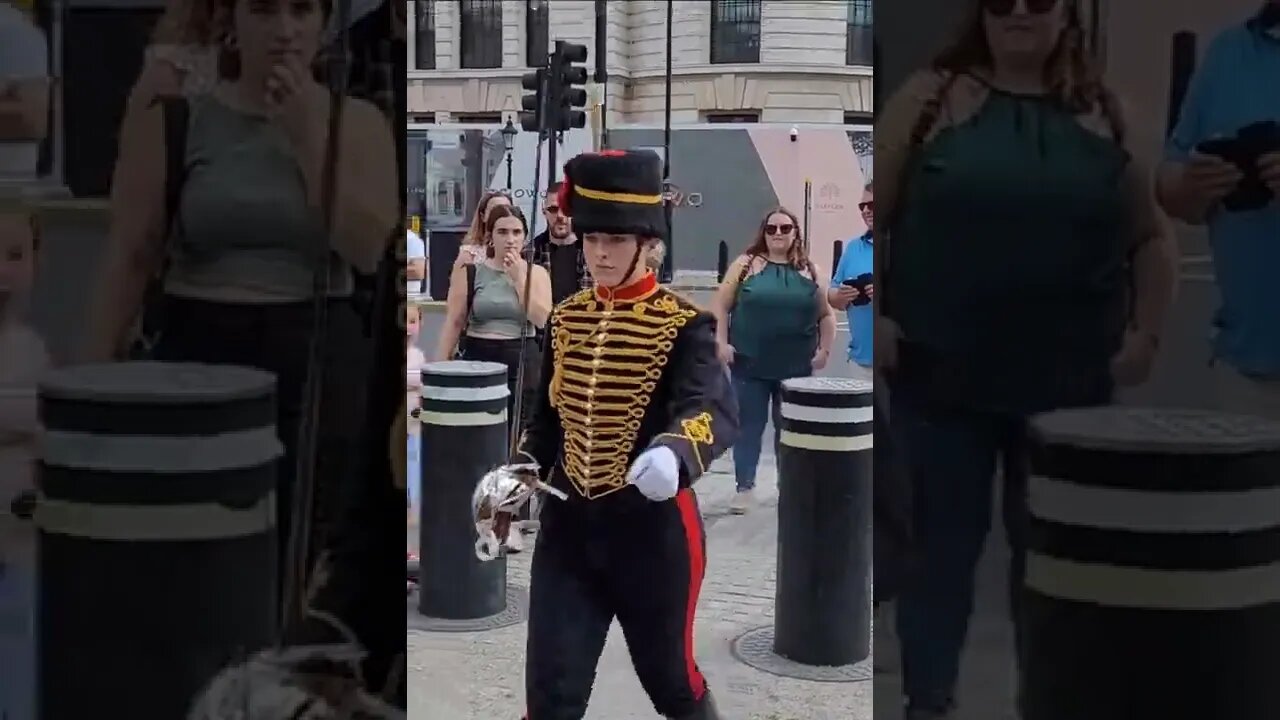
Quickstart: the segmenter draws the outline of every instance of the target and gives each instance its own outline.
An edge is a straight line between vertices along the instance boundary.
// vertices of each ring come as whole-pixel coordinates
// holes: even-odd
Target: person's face
[[[864,191],[862,198],[859,204],[859,208],[863,219],[867,229],[871,229],[874,224],[874,206],[873,193],[870,191]]]
[[[568,236],[571,231],[571,224],[570,219],[561,212],[558,199],[554,197],[548,197],[544,205],[544,213],[548,228],[551,236],[558,239],[562,239]]]
[[[780,254],[789,252],[794,244],[796,237],[797,229],[793,220],[784,213],[774,213],[767,218],[764,229],[766,244],[769,250]]]
[[[525,229],[518,218],[507,216],[497,220],[493,227],[491,235],[491,241],[493,245],[495,257],[501,257],[512,248],[522,249],[525,241]]]
[[[308,69],[317,55],[326,18],[320,0],[237,0],[234,7],[233,26],[242,69],[248,74],[261,77],[267,75],[276,66],[295,62]]]
[[[35,261],[34,234],[29,218],[23,213],[2,212],[0,216],[0,312],[6,310],[16,302],[20,302],[29,296],[34,279]]]
[[[485,206],[483,219],[486,223],[497,207],[507,207],[511,206],[511,201],[507,196],[501,195],[494,195]]]
[[[619,235],[603,233],[589,233],[583,239],[584,255],[590,274],[597,283],[606,287],[614,287],[620,285],[627,280],[626,274],[634,258],[640,238],[632,233]]]
[[[984,28],[994,58],[1019,58],[1042,61],[1052,52],[1066,25],[1066,0],[982,0]]]
[[[418,337],[420,328],[420,317],[418,309],[413,306],[409,306],[406,312],[406,328],[407,334],[410,339],[414,339]]]

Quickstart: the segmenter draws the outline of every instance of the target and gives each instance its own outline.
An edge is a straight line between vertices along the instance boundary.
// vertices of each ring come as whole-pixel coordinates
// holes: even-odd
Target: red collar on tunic
[[[644,299],[657,290],[658,286],[657,278],[653,272],[648,272],[639,279],[628,285],[616,288],[607,288],[596,284],[595,290],[596,297],[601,301],[626,302],[632,302]]]

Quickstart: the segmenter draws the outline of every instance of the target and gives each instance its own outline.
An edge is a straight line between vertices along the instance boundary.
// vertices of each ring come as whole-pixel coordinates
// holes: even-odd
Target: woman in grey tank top
[[[308,409],[304,400],[317,291],[327,297],[328,326],[322,361],[328,366],[321,408],[316,510],[322,525],[339,483],[352,474],[362,407],[363,381],[351,383],[352,372],[361,372],[369,354],[359,316],[352,305],[353,271],[373,273],[388,247],[400,213],[394,145],[385,117],[369,103],[347,98],[339,147],[340,171],[331,211],[320,207],[330,111],[328,90],[317,82],[311,70],[331,8],[331,0],[216,0],[215,16],[223,21],[212,30],[222,50],[220,79],[210,93],[185,99],[188,122],[178,178],[167,173],[166,114],[176,106],[155,103],[130,113],[123,126],[112,194],[112,225],[100,285],[93,299],[88,360],[117,358],[128,345],[156,265],[149,259],[164,255],[163,301],[145,308],[159,335],[150,355],[159,360],[259,367],[278,376],[278,429],[287,454],[279,466],[279,534],[289,537],[299,420]],[[174,186],[179,193],[171,208],[166,198]]]
[[[446,317],[436,351],[436,360],[446,360],[456,356],[462,359],[502,363],[508,367],[509,411],[514,408],[515,388],[523,346],[525,375],[523,410],[532,409],[531,391],[537,388],[537,375],[541,365],[540,347],[536,333],[545,326],[552,307],[550,278],[545,268],[535,264],[531,265],[521,256],[527,237],[527,223],[520,209],[507,205],[492,208],[485,223],[482,244],[485,259],[470,266],[454,268],[447,300]],[[532,272],[527,310],[523,297],[527,272]],[[472,273],[474,277],[474,290],[469,287]]]

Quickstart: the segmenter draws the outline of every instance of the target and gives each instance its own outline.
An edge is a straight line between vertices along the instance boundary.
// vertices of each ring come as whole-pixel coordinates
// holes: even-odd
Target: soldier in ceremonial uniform
[[[738,432],[737,409],[716,352],[714,317],[658,284],[645,261],[647,252],[665,237],[660,160],[653,152],[606,151],[574,157],[567,165],[559,202],[579,233],[594,285],[557,305],[548,324],[541,395],[513,462],[538,464],[541,479],[569,494],[568,501],[550,499],[543,503],[540,534],[533,562],[526,670],[527,720],[580,720],[585,715],[598,660],[615,616],[623,629],[637,675],[659,715],[680,720],[711,720],[718,717],[693,654],[693,618],[705,567],[705,534],[692,485],[735,440]]]

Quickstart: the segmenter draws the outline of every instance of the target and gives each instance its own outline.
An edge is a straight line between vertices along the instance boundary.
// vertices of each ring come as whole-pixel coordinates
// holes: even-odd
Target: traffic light
[[[522,95],[521,102],[522,111],[518,113],[519,123],[524,131],[537,132],[542,129],[543,119],[543,101],[547,70],[540,68],[535,72],[522,75],[521,82],[522,89],[529,91]]]
[[[552,130],[559,131],[586,127],[586,115],[584,111],[587,101],[587,94],[584,86],[587,80],[587,69],[578,63],[585,63],[589,52],[586,46],[557,40],[550,64],[551,79],[550,108],[550,120],[547,124]]]

